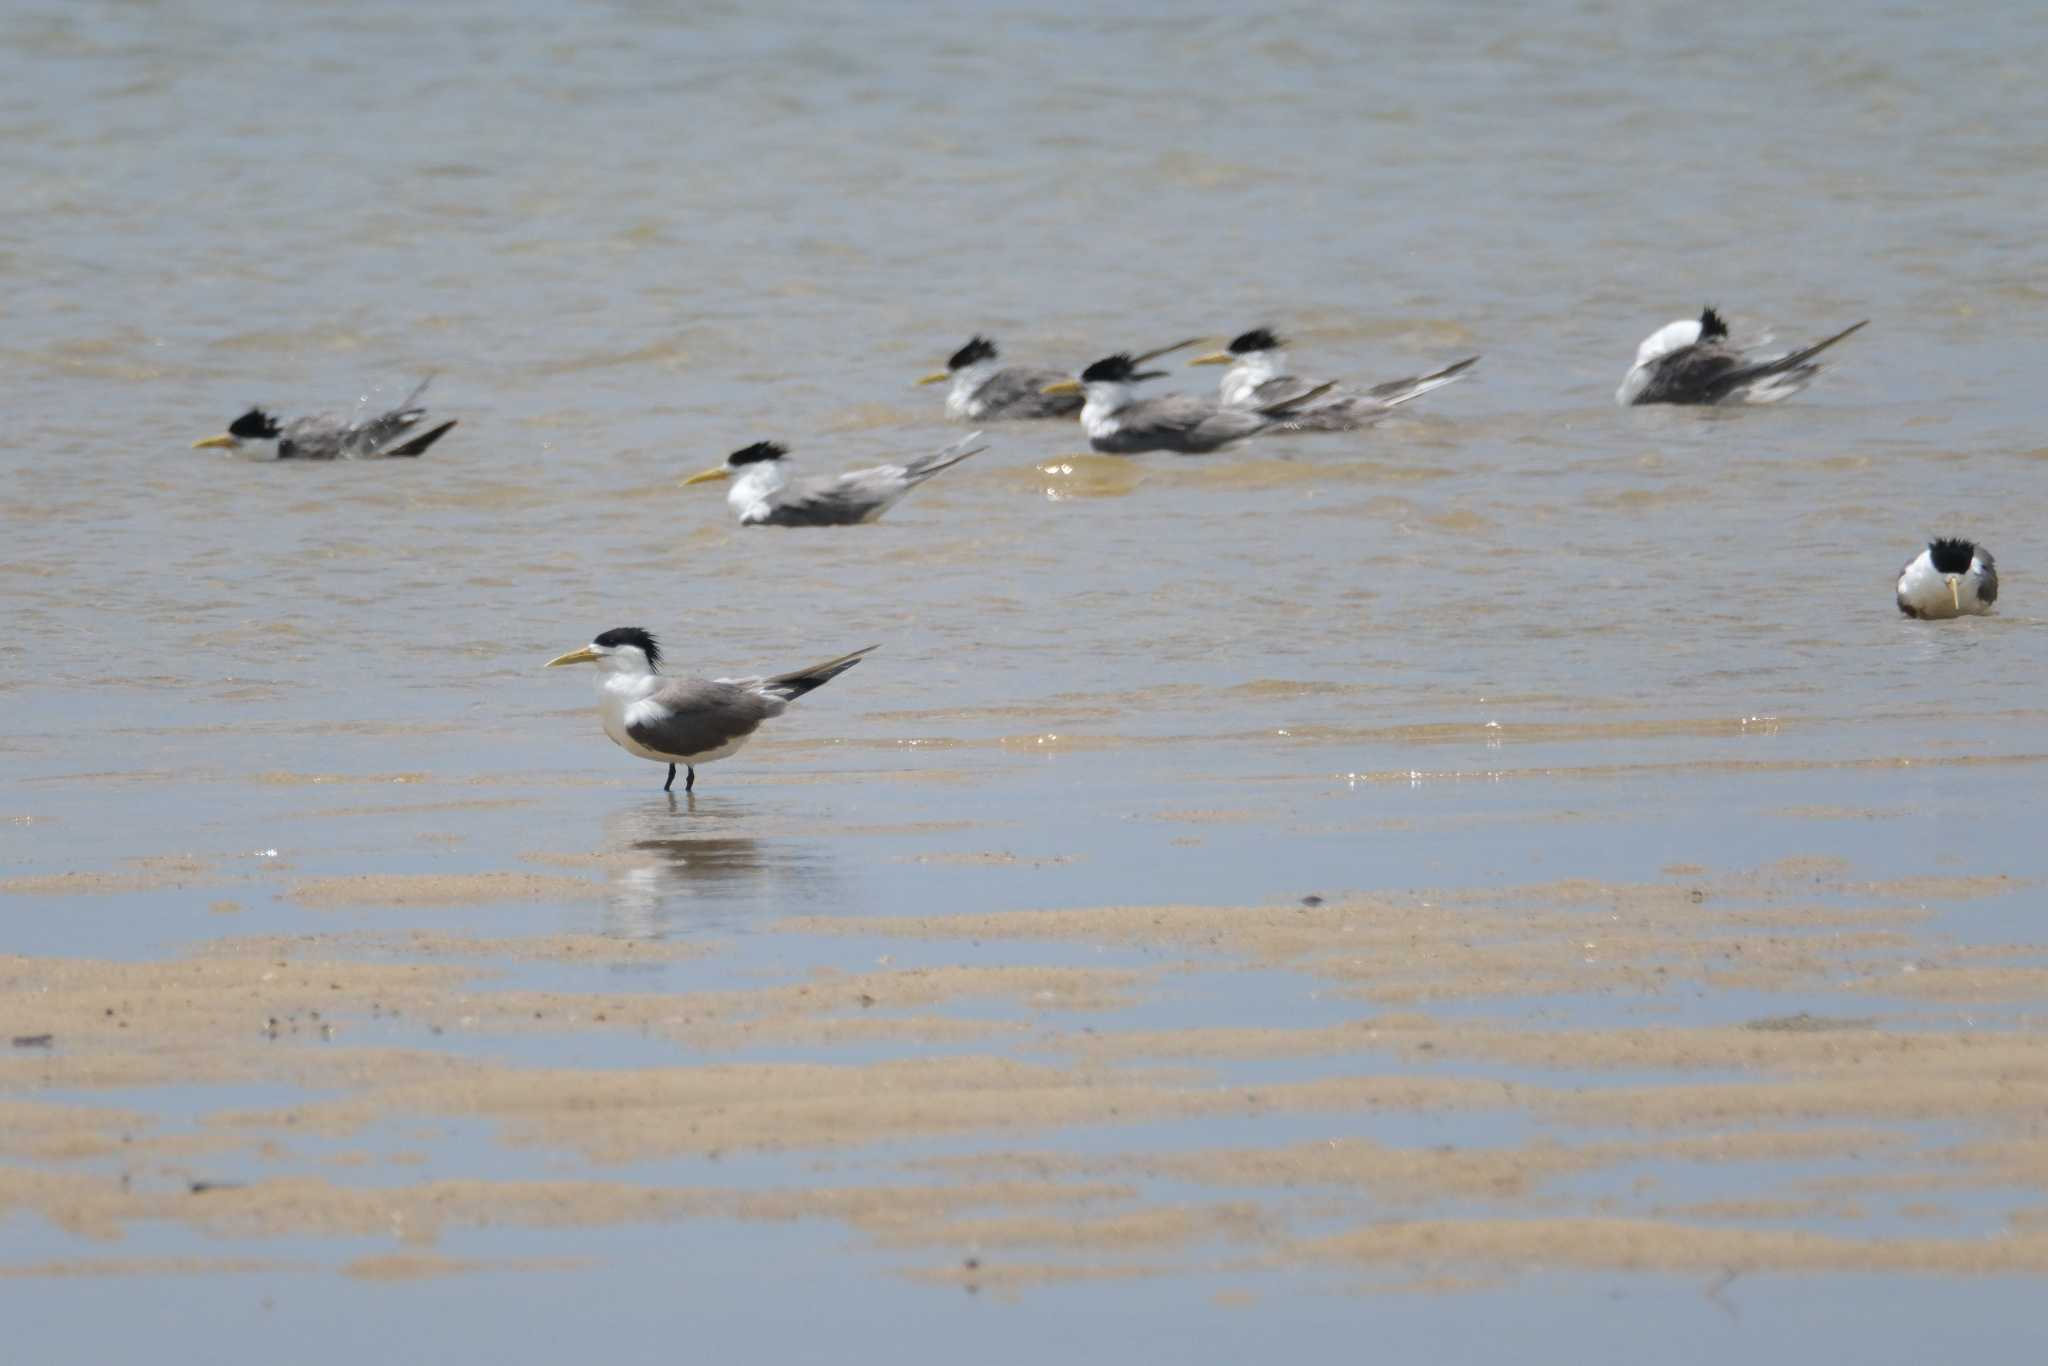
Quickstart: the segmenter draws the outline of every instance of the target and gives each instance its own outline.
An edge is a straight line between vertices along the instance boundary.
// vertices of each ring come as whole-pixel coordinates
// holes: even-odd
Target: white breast
[[[996,360],[983,360],[965,367],[954,373],[946,401],[946,409],[949,416],[956,418],[973,418],[981,416],[987,405],[974,397],[996,372]]]
[[[658,688],[662,680],[657,675],[624,675],[599,673],[597,681],[601,722],[606,735],[617,745],[636,756],[652,760],[666,760],[632,739],[626,728],[627,712]]]
[[[1259,386],[1280,373],[1284,358],[1269,352],[1254,352],[1246,355],[1226,373],[1220,383],[1220,399],[1225,406],[1242,407],[1255,406],[1256,394]]]

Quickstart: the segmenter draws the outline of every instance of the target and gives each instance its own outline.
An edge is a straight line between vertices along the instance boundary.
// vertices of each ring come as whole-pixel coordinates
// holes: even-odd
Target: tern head
[[[622,627],[605,631],[594,638],[590,644],[551,659],[544,667],[549,667],[588,662],[594,663],[605,673],[651,674],[656,672],[662,656],[659,645],[650,633],[639,627]]]
[[[764,441],[754,443],[731,453],[724,463],[688,477],[681,482],[686,486],[700,483],[724,480],[753,466],[779,462],[788,455],[788,448],[778,443]]]
[[[1704,341],[1727,337],[1730,332],[1725,321],[1712,306],[1707,306],[1703,311],[1698,321],[1699,325],[1698,340]]]
[[[1943,579],[1951,594],[1953,608],[1960,612],[1960,589],[1962,580],[1971,570],[1977,558],[1979,548],[1971,540],[1959,538],[1937,538],[1929,543],[1927,554],[1933,568]]]
[[[252,443],[277,440],[282,435],[282,426],[275,418],[259,408],[253,408],[232,422],[224,433],[193,442],[193,449],[211,448],[236,449],[247,443]]]
[[[1269,328],[1261,326],[1243,333],[1230,341],[1224,350],[1210,353],[1191,359],[1187,364],[1193,366],[1222,364],[1229,365],[1255,355],[1278,352],[1284,349],[1286,342]]]
[[[1165,377],[1166,371],[1142,371],[1137,368],[1140,361],[1127,353],[1117,353],[1095,362],[1082,371],[1078,379],[1064,380],[1046,386],[1040,391],[1046,395],[1068,394],[1085,391],[1095,386],[1122,388],[1141,381]],[[1148,360],[1156,351],[1143,358]]]
[[[918,381],[919,386],[944,382],[965,370],[994,362],[998,356],[997,347],[990,338],[977,334],[950,356],[946,364],[946,369],[926,375]]]

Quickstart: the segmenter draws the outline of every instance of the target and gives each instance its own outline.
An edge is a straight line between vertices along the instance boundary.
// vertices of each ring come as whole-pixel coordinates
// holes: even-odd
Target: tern
[[[731,453],[723,464],[683,479],[683,486],[732,478],[727,500],[744,526],[842,526],[873,521],[912,489],[942,471],[988,448],[974,443],[983,435],[978,431],[937,452],[906,461],[847,472],[834,478],[790,479],[786,465],[787,447],[771,442],[758,442]]]
[[[926,375],[916,382],[921,386],[951,381],[945,407],[949,417],[976,421],[1057,418],[1071,417],[1084,405],[1078,391],[1050,393],[1047,387],[1071,378],[1071,372],[1039,367],[998,367],[998,350],[993,340],[978,334],[949,358],[945,370]],[[1140,364],[1197,343],[1192,337],[1135,358]]]
[[[1988,614],[1998,595],[1998,580],[1993,554],[1968,539],[1948,538],[1934,540],[1902,568],[1896,584],[1896,600],[1900,611],[1909,618],[1945,619],[1967,614]]]
[[[670,765],[663,791],[671,791],[678,764],[686,768],[686,794],[694,790],[694,765],[731,756],[750,739],[763,721],[781,714],[788,704],[857,664],[875,645],[802,669],[766,678],[703,679],[666,677],[657,672],[663,654],[653,635],[635,626],[604,631],[588,645],[549,660],[545,668],[587,662],[596,663],[600,715],[607,737],[632,755]]]
[[[236,450],[249,446],[277,459],[347,460],[419,456],[457,424],[453,419],[414,437],[412,430],[425,416],[427,409],[416,402],[431,380],[423,380],[401,403],[377,416],[353,422],[322,414],[282,423],[261,408],[253,408],[230,424],[224,433],[193,442],[193,449],[218,448]]]
[[[1328,392],[1334,385],[1324,384],[1272,404],[1250,409],[1226,408],[1204,400],[1179,395],[1153,399],[1134,399],[1130,386],[1145,380],[1163,377],[1166,371],[1140,371],[1137,366],[1157,352],[1141,358],[1119,353],[1090,364],[1077,380],[1064,380],[1047,387],[1049,393],[1085,392],[1086,400],[1079,416],[1094,451],[1119,454],[1161,450],[1202,454],[1273,428],[1285,421],[1293,411]]]
[[[1634,364],[1615,394],[1617,404],[1623,407],[1659,403],[1705,405],[1727,402],[1767,403],[1782,400],[1804,389],[1820,368],[1812,358],[1868,325],[1867,318],[1805,349],[1775,357],[1737,348],[1728,341],[1729,327],[1714,308],[1708,306],[1697,320],[1683,319],[1667,324],[1641,342]]]
[[[1188,366],[1230,365],[1219,385],[1221,402],[1227,408],[1254,409],[1301,396],[1312,384],[1286,372],[1285,342],[1269,328],[1259,327],[1238,335],[1225,349],[1188,360]],[[1325,431],[1354,430],[1371,424],[1398,406],[1460,379],[1480,358],[1474,355],[1430,374],[1388,381],[1357,395],[1338,390],[1329,400],[1299,411],[1282,425],[1288,431]]]

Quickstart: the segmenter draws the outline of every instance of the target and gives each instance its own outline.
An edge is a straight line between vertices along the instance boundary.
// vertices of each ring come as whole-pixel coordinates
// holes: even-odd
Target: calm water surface
[[[0,342],[0,859],[12,875],[114,870],[145,856],[193,855],[214,870],[188,889],[5,901],[14,953],[150,960],[219,936],[335,928],[275,894],[292,875],[491,870],[534,850],[603,850],[628,860],[602,903],[347,913],[344,928],[733,938],[731,957],[677,965],[648,985],[698,989],[848,952],[750,931],[775,917],[1285,898],[1355,889],[1615,878],[1826,854],[1867,876],[2048,873],[2039,841],[2048,469],[2038,362],[2048,338],[2046,13],[1974,0],[1940,9],[1306,6],[1109,17],[1082,6],[844,6],[27,4],[0,18],[6,336]],[[1006,1306],[903,1280],[829,1224],[467,1234],[492,1255],[591,1257],[590,1269],[385,1286],[318,1275],[0,1281],[0,1301],[40,1305],[36,1359],[115,1359],[191,1320],[285,1327],[319,1360],[359,1360],[366,1317],[430,1344],[512,1351],[543,1322],[618,1360],[649,1358],[685,1294],[694,1342],[808,1360],[885,1323],[900,1355],[1105,1358],[1139,1339],[1219,1361],[1255,1346],[1323,1351],[1371,1325],[1402,1354],[1493,1360],[1519,1340],[1606,1361],[1667,1330],[1662,1359],[1915,1358],[1914,1344],[2008,1350],[2033,1320],[2018,1282],[1885,1276],[1760,1279],[1732,1317],[1688,1282],[1580,1275],[1381,1301],[1324,1282],[1218,1308],[1216,1275],[1045,1289]],[[1478,374],[1362,435],[1275,438],[1203,459],[1094,457],[1066,424],[993,425],[990,448],[865,529],[742,532],[715,491],[675,483],[749,441],[785,440],[808,471],[840,469],[950,442],[937,391],[911,385],[976,330],[1020,360],[1060,364],[1267,321],[1290,334],[1297,369],[1370,383],[1481,352]],[[681,670],[774,671],[877,641],[884,647],[675,804],[597,732],[587,677],[538,665],[621,623],[655,629]],[[1610,398],[1641,336],[1707,302],[1791,345],[1871,317],[1808,393],[1774,411],[1619,411]],[[456,432],[418,463],[265,467],[187,448],[253,402],[293,413],[397,397],[424,373]],[[2005,571],[1998,615],[1953,625],[1904,622],[1890,605],[1896,568],[1934,532],[1983,540]],[[0,1222],[0,1253],[21,1266],[74,1255],[76,1239],[21,1213]],[[1220,1024],[1280,1019],[1252,978],[1179,1014]],[[2033,907],[2010,899],[1954,928],[2039,945]],[[451,1136],[446,1171],[505,1162],[487,1136]],[[1673,1007],[1687,1020],[1741,1019],[1747,1003],[1707,996]],[[185,1253],[179,1234],[137,1229],[124,1254]],[[99,1102],[173,1111],[193,1103],[166,1089]],[[815,1286],[815,1320],[786,1317],[787,1285]],[[284,1258],[353,1254],[310,1238]]]

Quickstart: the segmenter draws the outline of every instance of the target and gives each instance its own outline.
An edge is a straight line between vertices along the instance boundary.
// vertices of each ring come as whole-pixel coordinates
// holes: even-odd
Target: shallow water
[[[0,18],[0,125],[11,205],[0,515],[0,905],[9,926],[5,1034],[54,1037],[0,1059],[0,1299],[70,1310],[29,1318],[38,1360],[127,1356],[206,1314],[284,1327],[321,1361],[359,1358],[370,1317],[436,1360],[457,1340],[515,1351],[550,1326],[624,1361],[687,1318],[695,1342],[806,1359],[880,1326],[901,1355],[1098,1356],[1140,1332],[1199,1360],[1352,1341],[1363,1324],[1439,1359],[1639,1356],[1643,1334],[1689,1360],[2011,1349],[2038,1332],[2021,1299],[2043,1262],[2039,1033],[2043,621],[2028,568],[2048,560],[2039,390],[2044,16],[1977,4],[1840,18],[1547,4],[1498,13],[1315,6],[1112,19],[1079,7],[659,8],[30,6]],[[675,481],[760,438],[825,471],[949,443],[937,390],[911,385],[977,329],[1018,360],[1058,364],[1266,321],[1292,335],[1297,369],[1371,382],[1483,353],[1476,375],[1359,436],[1277,437],[1200,460],[1098,458],[1065,424],[993,425],[990,448],[865,529],[742,532],[716,492]],[[615,624],[655,629],[682,670],[747,673],[883,646],[677,800],[598,733],[587,678],[540,663]],[[1754,412],[1616,411],[1609,397],[1642,335],[1706,302],[1789,345],[1873,318],[1792,403]],[[398,397],[425,372],[454,433],[418,463],[267,467],[186,449],[254,401],[292,412]],[[1916,624],[1891,608],[1896,567],[1934,532],[1972,534],[1998,552],[2005,592],[1991,619]],[[1018,935],[942,918],[1074,907],[1285,907],[1306,896],[1349,910],[1295,938],[1182,916]],[[583,1073],[685,1087],[726,1066],[853,1068],[846,1112],[746,1111],[838,1083],[769,1071],[693,1101],[581,1095]],[[1165,1157],[1325,1143],[1390,1149],[1343,1171],[1172,1168]],[[1887,1051],[1962,1032],[1999,1051],[2006,1094],[1941,1092],[1968,1059]],[[1543,1089],[1543,1101],[1286,1091],[1376,1077]],[[1836,1054],[1737,1045],[1801,1013],[1856,1024]],[[1801,1132],[1735,1165],[1616,1142]],[[1404,1152],[1514,1153],[1499,1181],[1403,1170]],[[1051,1195],[974,1191],[967,1158],[1021,1164]],[[1416,1247],[1318,1243],[1419,1219],[1454,1226]],[[831,1192],[947,1181],[922,1214]],[[226,1216],[171,1202],[194,1181],[255,1183]],[[1199,1031],[1338,1031],[1377,1019],[1392,1033],[1222,1044]],[[337,1199],[386,1186],[434,1192],[374,1219]],[[1750,1238],[1706,1263],[1676,1253],[1700,1227]],[[630,1185],[630,1201],[585,1188],[536,1212],[540,1182]],[[951,1059],[982,1069],[959,1085],[888,1070]],[[1628,1114],[1574,1110],[1569,1094],[1629,1089]],[[1473,932],[1464,942],[1402,900],[1415,890]],[[538,1096],[529,1112],[460,1089],[497,1082]],[[1646,1119],[1712,1080],[1742,1094]]]

